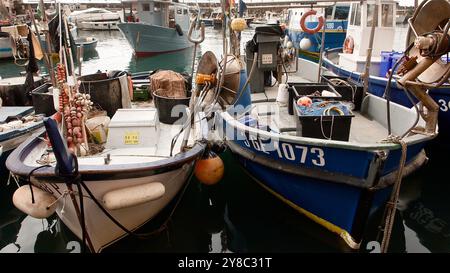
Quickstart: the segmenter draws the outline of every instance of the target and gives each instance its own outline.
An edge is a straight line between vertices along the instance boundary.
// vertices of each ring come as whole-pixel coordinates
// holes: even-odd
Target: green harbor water
[[[105,252],[235,252],[239,253],[266,252],[338,252],[349,251],[338,237],[302,215],[263,189],[244,172],[230,152],[226,151],[221,156],[225,163],[225,175],[221,182],[214,186],[201,185],[194,177],[190,182],[164,231],[144,240],[131,237],[125,238],[106,249]],[[391,240],[390,251],[402,253],[431,252],[450,252],[450,185],[446,178],[445,160],[432,157],[426,166],[403,181],[401,195]],[[55,215],[45,220],[39,220],[25,215],[13,207],[11,199],[12,194],[17,187],[14,181],[10,181],[9,185],[0,187],[0,253],[30,252],[43,253],[80,252],[79,241]],[[96,54],[85,59],[82,68],[83,75],[108,70],[126,70],[133,72],[153,70],[159,68],[190,72],[191,64],[188,57],[194,53],[190,50],[148,58],[136,59],[126,41],[118,31],[108,32],[79,32],[79,36],[94,36],[99,39]],[[207,50],[213,51],[219,59],[222,51],[222,35],[220,31],[208,28],[206,39],[197,52],[197,59]],[[373,251],[367,244],[377,238],[377,228],[383,211],[379,211],[370,221],[361,250],[367,252]],[[166,219],[175,205],[174,201],[151,223],[142,228],[142,232],[152,231],[160,226]],[[22,69],[11,62],[0,62],[0,76],[4,78],[18,76]],[[242,44],[252,38],[252,30],[247,30],[242,35]],[[0,182],[3,186],[9,178],[3,174]]]

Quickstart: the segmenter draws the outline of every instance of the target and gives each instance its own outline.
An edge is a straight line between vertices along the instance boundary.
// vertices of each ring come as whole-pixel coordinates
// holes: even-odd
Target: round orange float
[[[194,169],[194,173],[197,179],[202,183],[206,185],[213,185],[219,182],[223,178],[224,172],[224,164],[222,160],[218,155],[211,151],[209,151],[206,156],[197,161]]]

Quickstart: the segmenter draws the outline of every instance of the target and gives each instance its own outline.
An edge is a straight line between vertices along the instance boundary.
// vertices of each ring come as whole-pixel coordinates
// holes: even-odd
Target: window
[[[372,24],[374,16],[375,16],[375,26],[378,26],[378,15],[375,9],[375,4],[368,4],[367,7],[368,8],[367,13],[367,26],[370,27],[372,26]]]
[[[184,15],[188,14],[188,10],[187,9],[183,9],[183,13]]]
[[[154,9],[153,7],[154,12],[160,12],[161,10],[161,4],[156,2],[154,4]]]
[[[150,11],[150,4],[146,3],[148,4],[142,4],[142,7],[143,11]]]
[[[382,4],[382,16],[381,18],[383,27],[392,27],[393,25],[393,5],[391,4]]]
[[[333,8],[332,6],[330,7],[326,7],[325,10],[325,16],[326,20],[332,20],[333,12]]]
[[[350,6],[336,6],[334,18],[336,20],[348,20]]]
[[[177,7],[177,14],[182,14],[182,9],[178,9]]]
[[[352,9],[351,24],[356,26],[360,26],[361,24],[361,13],[360,4],[358,3],[353,3],[352,5]]]

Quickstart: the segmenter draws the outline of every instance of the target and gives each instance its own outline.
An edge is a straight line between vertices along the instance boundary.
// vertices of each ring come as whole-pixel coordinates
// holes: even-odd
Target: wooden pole
[[[326,23],[325,8],[323,9],[324,17],[324,24],[322,28],[321,43],[319,59],[318,72],[318,77],[317,81],[320,82],[321,78],[322,65],[323,61],[323,54],[325,38]]]
[[[369,84],[369,79],[370,75],[369,70],[370,72],[371,58],[373,45],[375,32],[376,25],[378,22],[378,5],[379,7],[378,0],[375,5],[371,29],[369,41],[369,45],[367,50],[367,54],[365,66],[365,70],[362,76],[364,81],[363,88],[363,96],[364,98],[367,93]]]

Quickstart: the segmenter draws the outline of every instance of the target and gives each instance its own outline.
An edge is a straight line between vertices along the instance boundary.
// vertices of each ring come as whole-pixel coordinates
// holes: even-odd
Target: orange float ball
[[[219,182],[222,178],[224,174],[224,164],[221,158],[214,154],[214,156],[209,157],[198,160],[195,165],[194,172],[197,179],[202,183],[206,185],[213,185]]]
[[[297,101],[297,105],[302,106],[307,106],[307,107],[311,106],[312,102],[311,98],[307,97],[308,96],[304,96],[300,98]]]
[[[61,123],[62,119],[62,114],[59,112],[55,112],[57,113],[53,114],[51,118],[55,120],[57,123]]]

